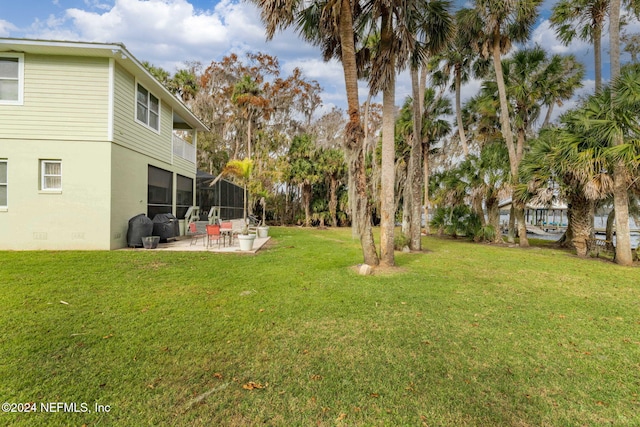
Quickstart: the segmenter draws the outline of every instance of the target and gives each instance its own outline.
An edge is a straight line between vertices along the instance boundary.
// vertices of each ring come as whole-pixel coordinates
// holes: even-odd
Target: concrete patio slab
[[[262,238],[256,237],[251,251],[241,251],[237,243],[233,245],[221,246],[219,248],[217,243],[212,244],[207,249],[205,236],[203,245],[203,238],[198,238],[198,242],[192,245],[192,238],[189,236],[182,236],[176,239],[172,239],[165,243],[159,243],[157,249],[132,248],[128,248],[129,250],[170,251],[182,251],[201,252],[224,253],[254,254],[262,248],[270,239],[270,237]]]

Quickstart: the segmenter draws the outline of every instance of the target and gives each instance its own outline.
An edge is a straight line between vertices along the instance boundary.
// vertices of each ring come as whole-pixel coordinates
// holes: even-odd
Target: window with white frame
[[[8,205],[8,161],[5,159],[0,159],[0,208],[6,208]]]
[[[23,87],[24,77],[23,79],[24,69],[23,60],[24,58],[22,54],[14,54],[0,53],[0,104],[15,104],[20,105],[23,101]]]
[[[137,106],[136,111],[136,120],[157,131],[160,130],[160,100],[152,94],[141,85],[137,83],[137,89],[136,102]]]
[[[41,180],[41,185],[40,189],[43,191],[62,191],[62,177],[61,160],[41,160],[40,163],[41,168],[40,172]]]

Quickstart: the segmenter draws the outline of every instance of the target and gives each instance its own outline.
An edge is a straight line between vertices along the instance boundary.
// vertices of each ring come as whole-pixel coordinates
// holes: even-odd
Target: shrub
[[[409,246],[411,240],[409,236],[407,236],[403,233],[398,234],[400,235],[396,234],[394,238],[394,246],[395,250],[401,250],[405,247]]]

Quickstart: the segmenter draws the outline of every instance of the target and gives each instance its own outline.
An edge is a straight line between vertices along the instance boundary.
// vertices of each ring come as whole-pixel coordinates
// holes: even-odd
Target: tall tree
[[[345,174],[346,167],[342,150],[335,148],[321,148],[318,152],[317,161],[317,165],[320,175],[324,176],[328,191],[327,197],[328,201],[329,218],[333,227],[338,225],[337,217],[338,199],[338,189]]]
[[[288,177],[291,182],[299,186],[302,192],[302,199],[305,215],[305,226],[310,226],[311,212],[310,208],[312,193],[312,187],[320,178],[320,172],[317,161],[316,148],[313,140],[310,135],[298,135],[293,138],[288,156]]]
[[[509,110],[506,87],[503,73],[501,55],[510,51],[512,43],[526,41],[537,18],[537,9],[542,0],[509,0],[505,1],[497,0],[476,0],[474,10],[466,13],[462,21],[465,26],[476,36],[472,44],[476,52],[480,52],[484,58],[492,57],[499,97],[501,130],[509,155],[511,177],[514,184],[518,184],[518,167],[524,151],[520,145],[520,140],[514,141]],[[525,224],[524,211],[524,206],[520,204],[514,204],[516,218],[521,227]],[[528,246],[525,232],[521,237],[520,246]]]
[[[364,134],[361,119],[358,91],[358,66],[356,58],[356,51],[354,25],[354,13],[359,9],[355,1],[345,0],[334,0],[305,2],[301,0],[251,0],[261,9],[261,17],[266,26],[267,38],[271,39],[277,30],[281,30],[291,26],[296,26],[303,38],[321,47],[326,60],[337,57],[342,62],[346,90],[349,120],[346,126],[344,144],[349,173],[349,187],[353,226],[360,239],[365,264],[378,265],[379,261],[373,237],[371,221],[371,208],[367,193],[367,183],[363,151]]]
[[[444,119],[443,116],[452,114],[451,103],[449,99],[439,95],[434,88],[426,88],[424,98],[424,110],[422,120],[422,137],[423,169],[424,195],[424,213],[425,221],[428,221],[429,215],[430,197],[429,192],[430,187],[429,183],[431,171],[430,167],[432,152],[436,143],[447,135],[451,130],[451,126],[448,120]]]
[[[469,13],[470,9],[459,9],[455,14],[456,29],[454,37],[448,48],[434,58],[438,62],[439,68],[433,75],[435,81],[439,84],[448,84],[452,75],[453,81],[451,88],[455,97],[456,122],[458,129],[458,134],[464,157],[469,156],[469,149],[462,114],[462,105],[461,101],[462,85],[468,82],[472,77],[480,78],[485,76],[491,63],[473,51],[471,41],[474,36],[465,25],[465,14]]]
[[[584,65],[577,61],[575,55],[556,55],[552,55],[544,80],[542,81],[544,98],[543,105],[547,106],[547,112],[544,120],[541,126],[543,128],[549,125],[553,111],[555,105],[562,106],[564,101],[569,100],[574,94],[576,89],[582,87],[582,81],[585,71]]]
[[[454,24],[449,11],[450,4],[445,1],[430,1],[424,6],[428,7],[423,15],[425,20],[414,23],[420,26],[420,31],[416,32],[421,38],[417,49],[412,52],[410,59],[410,69],[412,92],[412,98],[417,101],[412,103],[413,128],[410,153],[407,168],[408,189],[410,217],[409,224],[410,250],[422,250],[422,216],[424,177],[424,171],[429,166],[423,164],[424,154],[423,116],[425,112],[427,65],[429,57],[439,54],[446,47],[453,37]],[[428,218],[425,218],[425,224],[428,228]]]
[[[245,75],[234,85],[231,100],[240,107],[244,114],[247,124],[247,135],[246,150],[248,158],[252,159],[252,135],[253,123],[257,115],[261,113],[268,116],[269,100],[262,95],[262,91],[258,83],[249,75]]]
[[[557,36],[565,45],[569,45],[575,38],[592,43],[594,48],[595,89],[597,93],[602,87],[602,51],[601,44],[603,28],[608,10],[610,0],[560,0],[554,5],[550,19],[552,27],[555,28]]]
[[[627,174],[623,159],[619,159],[614,163],[613,177],[614,185],[613,190],[616,230],[616,250],[615,257],[618,264],[627,266],[632,265],[633,261],[631,250],[631,245],[629,221],[629,200],[627,186]],[[610,0],[610,56],[611,78],[614,82],[620,75],[621,68],[620,63],[620,16],[621,0]],[[619,93],[622,89],[619,85],[612,88],[611,96],[612,110],[618,105],[627,100],[624,93]],[[624,143],[624,135],[620,132],[615,132],[613,143],[614,147],[622,147]]]
[[[565,114],[561,119],[561,127],[547,129],[537,140],[523,165],[523,171],[529,182],[518,187],[520,195],[529,193],[529,197],[535,197],[542,201],[555,195],[554,188],[550,183],[558,182],[570,205],[569,232],[571,242],[579,255],[584,256],[592,225],[591,216],[594,201],[616,193],[619,189],[615,181],[621,167],[623,182],[622,187],[627,194],[633,183],[633,177],[638,175],[639,165],[637,160],[640,156],[638,113],[640,106],[640,67],[625,68],[621,76],[614,81],[612,86],[604,86],[600,91],[583,102],[580,107]],[[617,247],[622,236],[617,230],[616,237]],[[623,264],[618,258],[618,250],[616,247],[616,262]],[[626,217],[627,230],[630,218]]]
[[[383,265],[390,266],[395,265],[394,250],[395,206],[395,132],[394,128],[396,108],[395,103],[395,79],[399,56],[405,52],[398,52],[399,42],[394,35],[394,20],[398,18],[394,13],[392,2],[381,1],[373,3],[373,20],[380,20],[380,44],[377,53],[374,57],[374,64],[372,68],[372,91],[382,88],[383,97],[381,168],[381,187],[380,198],[381,202],[380,243],[380,260]]]
[[[395,190],[395,134],[394,127],[396,118],[395,91],[395,76],[398,71],[406,67],[411,59],[415,67],[424,61],[427,54],[440,49],[445,46],[450,36],[450,19],[447,9],[448,2],[423,0],[409,0],[401,2],[395,2],[387,0],[371,0],[363,2],[363,22],[368,23],[373,33],[379,35],[379,44],[374,49],[369,78],[371,90],[374,94],[381,90],[383,94],[383,114],[381,164],[381,261],[386,265],[394,265]]]

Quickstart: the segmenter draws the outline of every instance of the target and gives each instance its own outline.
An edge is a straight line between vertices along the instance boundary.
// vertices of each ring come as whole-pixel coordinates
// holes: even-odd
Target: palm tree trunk
[[[572,237],[571,243],[576,250],[576,254],[580,257],[584,257],[587,256],[588,246],[588,242],[591,236],[592,229],[591,218],[593,214],[594,207],[594,203],[586,198],[583,194],[577,193],[571,197],[572,219],[570,224]]]
[[[601,47],[602,29],[602,24],[601,23],[594,25],[593,34],[594,55],[595,79],[595,92],[597,93],[601,91],[602,85],[602,51]]]
[[[615,211],[613,208],[608,215],[607,218],[605,233],[605,239],[609,242],[613,242],[613,228],[615,221]],[[612,245],[608,249],[612,250],[614,249]]]
[[[515,208],[513,202],[512,203],[510,207],[509,219],[507,235],[507,241],[510,243],[515,243],[516,227],[516,219]]]
[[[338,206],[337,193],[338,181],[333,174],[330,178],[329,193],[329,201],[328,206],[331,219],[331,225],[335,227],[338,226],[336,212],[337,214],[337,204]]]
[[[423,147],[423,158],[424,192],[424,207],[425,225],[426,233],[430,235],[429,214],[429,207],[430,203],[429,196],[429,177],[430,173],[429,162],[429,147],[427,143]]]
[[[498,243],[502,242],[502,234],[500,224],[500,217],[499,200],[494,197],[489,197],[485,200],[486,210],[487,208],[488,223],[495,229],[494,243]]]
[[[618,161],[614,166],[613,176],[614,184],[613,192],[616,228],[616,241],[615,260],[617,264],[628,266],[633,265],[633,257],[631,249],[631,242],[629,222],[629,201],[626,176],[626,168],[622,161]],[[620,74],[620,16],[621,0],[611,0],[609,18],[610,16],[610,45],[611,81],[615,80]],[[618,135],[614,141],[614,145],[618,146],[624,143],[622,135]],[[615,91],[612,91],[611,98],[613,103],[616,95]]]
[[[472,202],[472,208],[474,212],[478,217],[483,227],[486,226],[487,222],[484,214],[482,201],[483,201],[481,197],[473,197]]]
[[[464,126],[462,118],[461,95],[461,74],[460,65],[456,65],[455,74],[455,93],[456,115],[459,136],[460,140],[463,150],[464,158],[468,157],[469,149],[465,133]]]
[[[302,193],[304,206],[305,216],[305,227],[309,227],[311,218],[310,206],[311,198],[311,192],[312,188],[310,184],[302,184]]]
[[[545,118],[541,126],[541,128],[545,128],[549,125],[552,114],[554,108],[555,102],[551,102],[553,103],[550,103],[546,113]]]
[[[419,82],[419,94],[422,94],[419,98],[419,104],[421,113],[424,113],[425,109],[424,106],[424,95],[426,90],[427,80],[429,72],[428,67],[424,66],[420,69]]]
[[[349,0],[341,0],[339,26],[341,53],[347,98],[349,120],[346,126],[344,141],[346,157],[348,161],[349,185],[349,197],[351,208],[353,229],[360,239],[365,264],[374,266],[379,264],[379,259],[377,254],[373,237],[371,222],[371,209],[367,193],[367,184],[363,152],[363,146],[364,134],[360,118],[358,92],[358,80],[351,4]]]
[[[527,235],[525,212],[526,206],[522,203],[514,203],[516,219],[518,221],[519,247],[529,247],[529,243]],[[521,129],[518,130],[516,146],[516,172],[518,169],[524,153],[524,146],[526,138],[526,131],[528,124],[524,123]],[[517,172],[513,179],[516,184],[519,180],[519,178]]]
[[[380,231],[381,235],[380,244],[380,261],[382,265],[391,266],[395,265],[394,251],[395,207],[395,131],[395,54],[390,53],[387,66],[389,70],[383,89],[382,147],[381,154],[381,216]],[[388,8],[382,15],[381,26],[381,50],[385,52],[391,52],[391,24],[392,26],[390,12]]]
[[[494,35],[493,56],[493,60],[499,96],[500,110],[500,119],[502,135],[506,143],[509,156],[510,165],[510,169],[512,176],[512,183],[517,185],[518,167],[517,156],[512,132],[505,84],[501,61],[500,44],[500,34]]]
[[[515,216],[517,223],[518,227],[519,247],[529,247],[529,244],[527,234],[525,214],[525,210],[524,205],[520,204],[514,204],[514,210]]]
[[[413,101],[413,132],[409,163],[408,168],[408,186],[410,189],[409,196],[411,201],[410,206],[410,250],[421,251],[422,203],[422,186],[424,181],[422,171],[422,160],[423,160],[421,131],[422,127],[422,103],[418,100],[424,97],[420,89],[419,77],[417,68],[412,67],[410,72],[411,76]]]
[[[500,103],[500,112],[501,132],[507,146],[509,156],[511,176],[513,186],[517,185],[519,181],[518,176],[519,156],[520,149],[516,150],[513,137],[510,120],[509,110],[501,61],[500,40],[500,35],[495,33],[493,47],[493,60]],[[515,220],[518,220],[519,234],[524,228],[525,232],[524,235],[520,235],[520,246],[528,246],[528,240],[526,234],[526,225],[524,222],[524,212],[523,208],[512,203],[512,211],[515,215]],[[510,231],[509,242],[512,238]]]
[[[404,186],[401,190],[402,196],[402,206],[401,213],[402,211],[401,234],[404,236],[411,236],[411,189],[409,181],[406,181]]]
[[[247,196],[247,186],[246,179],[244,180],[243,189],[243,199],[244,197],[243,204],[243,221],[246,226],[247,212],[247,207],[248,203]]]

